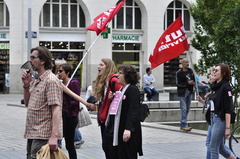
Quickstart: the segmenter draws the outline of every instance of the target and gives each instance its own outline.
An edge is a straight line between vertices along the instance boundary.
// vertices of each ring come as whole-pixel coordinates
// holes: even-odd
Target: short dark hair
[[[68,64],[66,62],[65,64],[61,64],[59,65],[59,68],[62,67],[66,74],[68,74],[68,77],[70,78],[72,74],[73,70],[72,67]],[[69,74],[68,73],[69,73]]]
[[[139,83],[140,77],[137,72],[135,68],[133,66],[129,65],[120,65],[119,67],[119,71],[120,70],[123,72],[125,80],[127,84],[132,84],[137,85],[135,84]]]
[[[149,67],[147,68],[146,69],[146,73],[147,73],[152,69]]]
[[[46,70],[51,69],[52,69],[53,65],[52,60],[52,55],[50,51],[45,47],[41,46],[37,46],[37,47],[31,49],[31,53],[36,50],[37,52],[38,50],[38,58],[43,61],[44,61],[44,67]]]

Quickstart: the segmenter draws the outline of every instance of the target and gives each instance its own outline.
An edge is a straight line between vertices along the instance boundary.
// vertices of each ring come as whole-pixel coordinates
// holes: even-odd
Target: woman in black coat
[[[107,121],[106,123],[108,135],[110,135],[113,143],[110,150],[110,154],[112,159],[137,159],[138,157],[143,155],[142,148],[142,139],[141,124],[139,119],[140,95],[138,88],[136,85],[139,81],[140,78],[136,71],[132,66],[128,65],[123,65],[119,67],[118,79],[118,83],[123,86],[121,90],[122,97],[119,101],[117,112],[116,114],[112,114],[110,109]]]

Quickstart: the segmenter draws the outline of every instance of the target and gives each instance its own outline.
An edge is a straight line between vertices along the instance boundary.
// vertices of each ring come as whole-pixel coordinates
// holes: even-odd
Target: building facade
[[[31,40],[31,47],[44,46],[48,48],[53,54],[55,61],[65,61],[73,66],[74,69],[90,47],[94,43],[77,72],[76,76],[80,81],[84,91],[96,77],[98,73],[97,66],[102,58],[108,58],[113,59],[117,66],[120,64],[130,64],[136,67],[141,77],[145,74],[145,69],[150,66],[148,59],[156,43],[166,28],[178,17],[179,13],[181,13],[189,42],[193,34],[193,20],[188,11],[190,6],[196,0],[128,0],[113,20],[108,24],[109,32],[108,37],[102,35],[96,40],[97,36],[95,32],[85,30],[93,21],[96,16],[117,4],[117,0],[19,0],[15,1],[11,0],[0,0],[0,92],[20,93],[23,91],[21,80],[22,71],[20,66],[29,59],[29,44],[28,31],[30,26],[32,36]],[[193,63],[196,63],[199,53],[190,46],[190,49],[178,57],[159,66],[152,71],[157,81],[155,85],[157,89],[163,89],[163,87],[175,86],[175,74],[179,67],[179,60],[184,57],[188,56],[188,52],[192,55]],[[31,19],[29,22],[29,14]]]

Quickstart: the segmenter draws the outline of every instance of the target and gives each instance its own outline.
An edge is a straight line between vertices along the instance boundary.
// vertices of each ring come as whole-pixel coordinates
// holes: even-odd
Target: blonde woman
[[[105,123],[108,113],[109,108],[110,106],[111,100],[108,99],[109,91],[113,92],[118,91],[121,87],[121,86],[118,82],[117,74],[115,74],[116,70],[115,64],[114,63],[111,59],[105,58],[103,59],[102,59],[98,66],[98,75],[96,79],[95,89],[94,91],[94,95],[99,103],[98,106],[98,122],[101,128],[102,146],[103,149],[105,153],[106,159],[110,159],[109,150],[110,152],[111,140],[110,142],[111,137],[106,134]]]

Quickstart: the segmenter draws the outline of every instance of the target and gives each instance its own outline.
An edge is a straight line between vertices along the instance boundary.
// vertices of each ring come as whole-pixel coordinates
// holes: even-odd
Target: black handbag
[[[211,116],[210,118],[211,114],[210,107],[208,107],[205,114],[205,119],[208,124],[211,125],[211,118],[210,120]]]
[[[94,96],[90,96],[87,100],[88,104],[89,103],[95,104],[96,102],[96,97]]]

